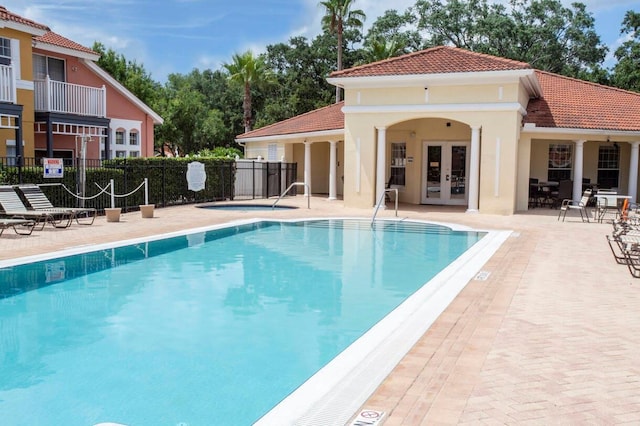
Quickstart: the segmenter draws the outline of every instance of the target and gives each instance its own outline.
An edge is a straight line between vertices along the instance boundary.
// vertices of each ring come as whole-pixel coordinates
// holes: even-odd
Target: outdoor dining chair
[[[567,212],[570,210],[577,210],[580,214],[581,218],[583,222],[589,222],[589,214],[587,208],[588,203],[592,193],[591,189],[584,190],[584,192],[580,200],[576,202],[571,199],[563,199],[560,208],[560,210],[557,221],[562,216],[564,223],[566,216]]]

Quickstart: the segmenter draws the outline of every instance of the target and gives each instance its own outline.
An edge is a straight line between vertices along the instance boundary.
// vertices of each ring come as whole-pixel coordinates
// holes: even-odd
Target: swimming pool
[[[89,424],[110,421],[133,425],[156,424],[251,424],[261,417],[262,424],[286,424],[313,411],[318,395],[335,386],[336,371],[354,371],[349,366],[372,340],[371,334],[402,336],[396,324],[380,326],[388,320],[405,323],[415,313],[424,324],[423,299],[453,280],[442,267],[414,276],[405,273],[435,265],[441,254],[459,270],[469,263],[475,271],[491,239],[478,232],[465,233],[427,224],[379,221],[372,232],[368,222],[332,220],[326,221],[282,222],[249,221],[223,228],[134,242],[122,247],[103,247],[82,256],[43,259],[28,266],[0,264],[8,267],[0,272],[0,411],[8,424]],[[419,262],[419,267],[409,265],[408,258]],[[384,322],[378,320],[391,310]]]

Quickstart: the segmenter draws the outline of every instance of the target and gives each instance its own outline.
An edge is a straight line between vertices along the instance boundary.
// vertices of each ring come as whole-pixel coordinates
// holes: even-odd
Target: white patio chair
[[[583,194],[580,200],[576,202],[570,199],[564,199],[561,204],[558,219],[562,216],[564,223],[566,215],[569,210],[577,210],[580,214],[581,218],[583,222],[589,222],[589,214],[587,208],[588,203],[592,193],[592,189],[586,189]]]

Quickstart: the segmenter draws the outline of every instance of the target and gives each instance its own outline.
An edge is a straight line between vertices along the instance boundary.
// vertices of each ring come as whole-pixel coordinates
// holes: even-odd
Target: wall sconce
[[[416,132],[414,131],[410,131],[410,135],[409,133],[410,138],[415,138],[416,134]]]

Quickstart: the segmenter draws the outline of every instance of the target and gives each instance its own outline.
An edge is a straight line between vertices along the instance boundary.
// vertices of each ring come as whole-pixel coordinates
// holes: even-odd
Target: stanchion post
[[[115,194],[114,181],[112,178],[110,181],[111,191],[111,195],[110,193],[111,199],[111,208],[115,208]]]
[[[147,205],[149,204],[148,199],[148,178],[145,177],[144,179],[145,189],[145,205]]]

